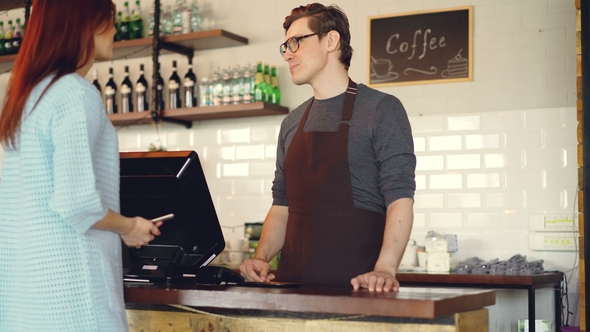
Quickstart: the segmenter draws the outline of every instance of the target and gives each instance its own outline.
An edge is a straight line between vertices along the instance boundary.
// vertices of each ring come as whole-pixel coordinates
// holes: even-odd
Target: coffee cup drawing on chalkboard
[[[447,61],[447,68],[441,72],[441,76],[446,78],[459,77],[468,77],[469,73],[468,63],[468,59],[461,57],[461,53],[463,49],[460,49],[456,56],[451,59]]]
[[[394,66],[390,59],[376,59],[373,57],[371,57],[371,83],[378,83],[387,82],[395,80],[399,77],[399,74],[393,70]]]

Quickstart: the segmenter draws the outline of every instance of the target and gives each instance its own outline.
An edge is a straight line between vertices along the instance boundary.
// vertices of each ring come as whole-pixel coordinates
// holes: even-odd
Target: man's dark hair
[[[318,34],[320,39],[324,37],[329,32],[333,30],[337,31],[340,35],[341,55],[339,60],[344,65],[346,70],[349,69],[353,51],[350,42],[351,37],[349,23],[347,17],[341,9],[336,5],[332,5],[327,7],[318,3],[313,3],[308,5],[295,8],[292,10],[291,15],[286,17],[283,26],[286,32],[293,22],[301,18],[309,17],[308,25],[313,32]]]

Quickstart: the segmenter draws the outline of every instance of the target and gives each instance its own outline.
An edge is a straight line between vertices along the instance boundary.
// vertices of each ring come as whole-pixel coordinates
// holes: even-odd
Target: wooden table
[[[380,318],[383,325],[383,319],[389,319],[389,324],[415,324],[408,331],[412,331],[419,323],[421,327],[435,324],[436,328],[427,331],[448,331],[439,327],[445,325],[452,331],[483,331],[488,329],[487,309],[481,309],[495,303],[495,293],[489,290],[420,288],[404,288],[398,293],[378,293],[365,290],[355,291],[348,287],[259,288],[230,285],[211,286],[177,285],[168,287],[164,285],[137,285],[125,284],[125,301],[129,304],[154,304],[180,305],[192,308],[212,308],[216,310],[237,310],[238,316],[248,310],[266,313],[261,325],[267,325],[277,321],[275,312],[300,314],[311,313],[315,321],[319,316],[329,315],[331,320],[337,319],[340,324],[346,324],[347,316]],[[215,315],[198,318],[208,320],[208,326],[221,328],[221,323],[228,324],[228,318],[217,320]],[[145,315],[140,319],[135,319],[128,309],[130,325],[147,320]],[[224,327],[234,331],[247,328],[239,328],[242,323]],[[293,327],[293,331],[300,330],[302,326]],[[355,323],[366,326],[367,322]],[[172,318],[169,314],[161,317]],[[202,311],[194,313],[203,315]],[[193,316],[191,324],[195,324]],[[325,324],[333,324],[330,320]]]
[[[492,289],[520,289],[527,290],[528,294],[528,309],[529,331],[535,332],[535,290],[543,288],[553,288],[554,292],[555,316],[555,331],[559,332],[561,325],[561,285],[562,277],[561,273],[548,273],[533,275],[488,275],[466,274],[434,273],[417,273],[399,272],[396,277],[402,286],[457,287],[472,287]]]

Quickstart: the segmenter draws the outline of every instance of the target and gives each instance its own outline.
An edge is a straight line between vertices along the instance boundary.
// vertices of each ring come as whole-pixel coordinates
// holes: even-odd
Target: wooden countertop
[[[447,285],[459,285],[459,287],[467,287],[471,286],[476,287],[501,288],[525,288],[529,286],[536,288],[559,286],[562,279],[561,273],[553,272],[548,272],[543,274],[525,275],[494,275],[464,274],[440,273],[416,272],[409,272],[399,271],[395,278],[403,285],[410,285],[415,284],[424,286],[427,285],[438,287],[444,287]]]
[[[365,290],[355,291],[348,287],[314,287],[304,286],[296,288],[268,288],[240,287],[233,285],[208,286],[200,285],[177,285],[166,287],[166,285],[147,285],[125,284],[125,302],[130,303],[161,304],[177,304],[196,307],[243,309],[251,309],[271,311],[306,312],[337,314],[422,318],[431,319],[456,313],[479,309],[495,303],[495,293],[490,290],[425,288],[403,288],[397,293],[378,293]]]

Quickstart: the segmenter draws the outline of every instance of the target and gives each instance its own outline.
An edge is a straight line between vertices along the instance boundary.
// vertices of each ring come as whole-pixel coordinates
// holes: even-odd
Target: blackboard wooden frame
[[[376,87],[416,84],[473,81],[473,5],[443,9],[374,16],[368,17],[368,50],[367,81],[369,86]]]

